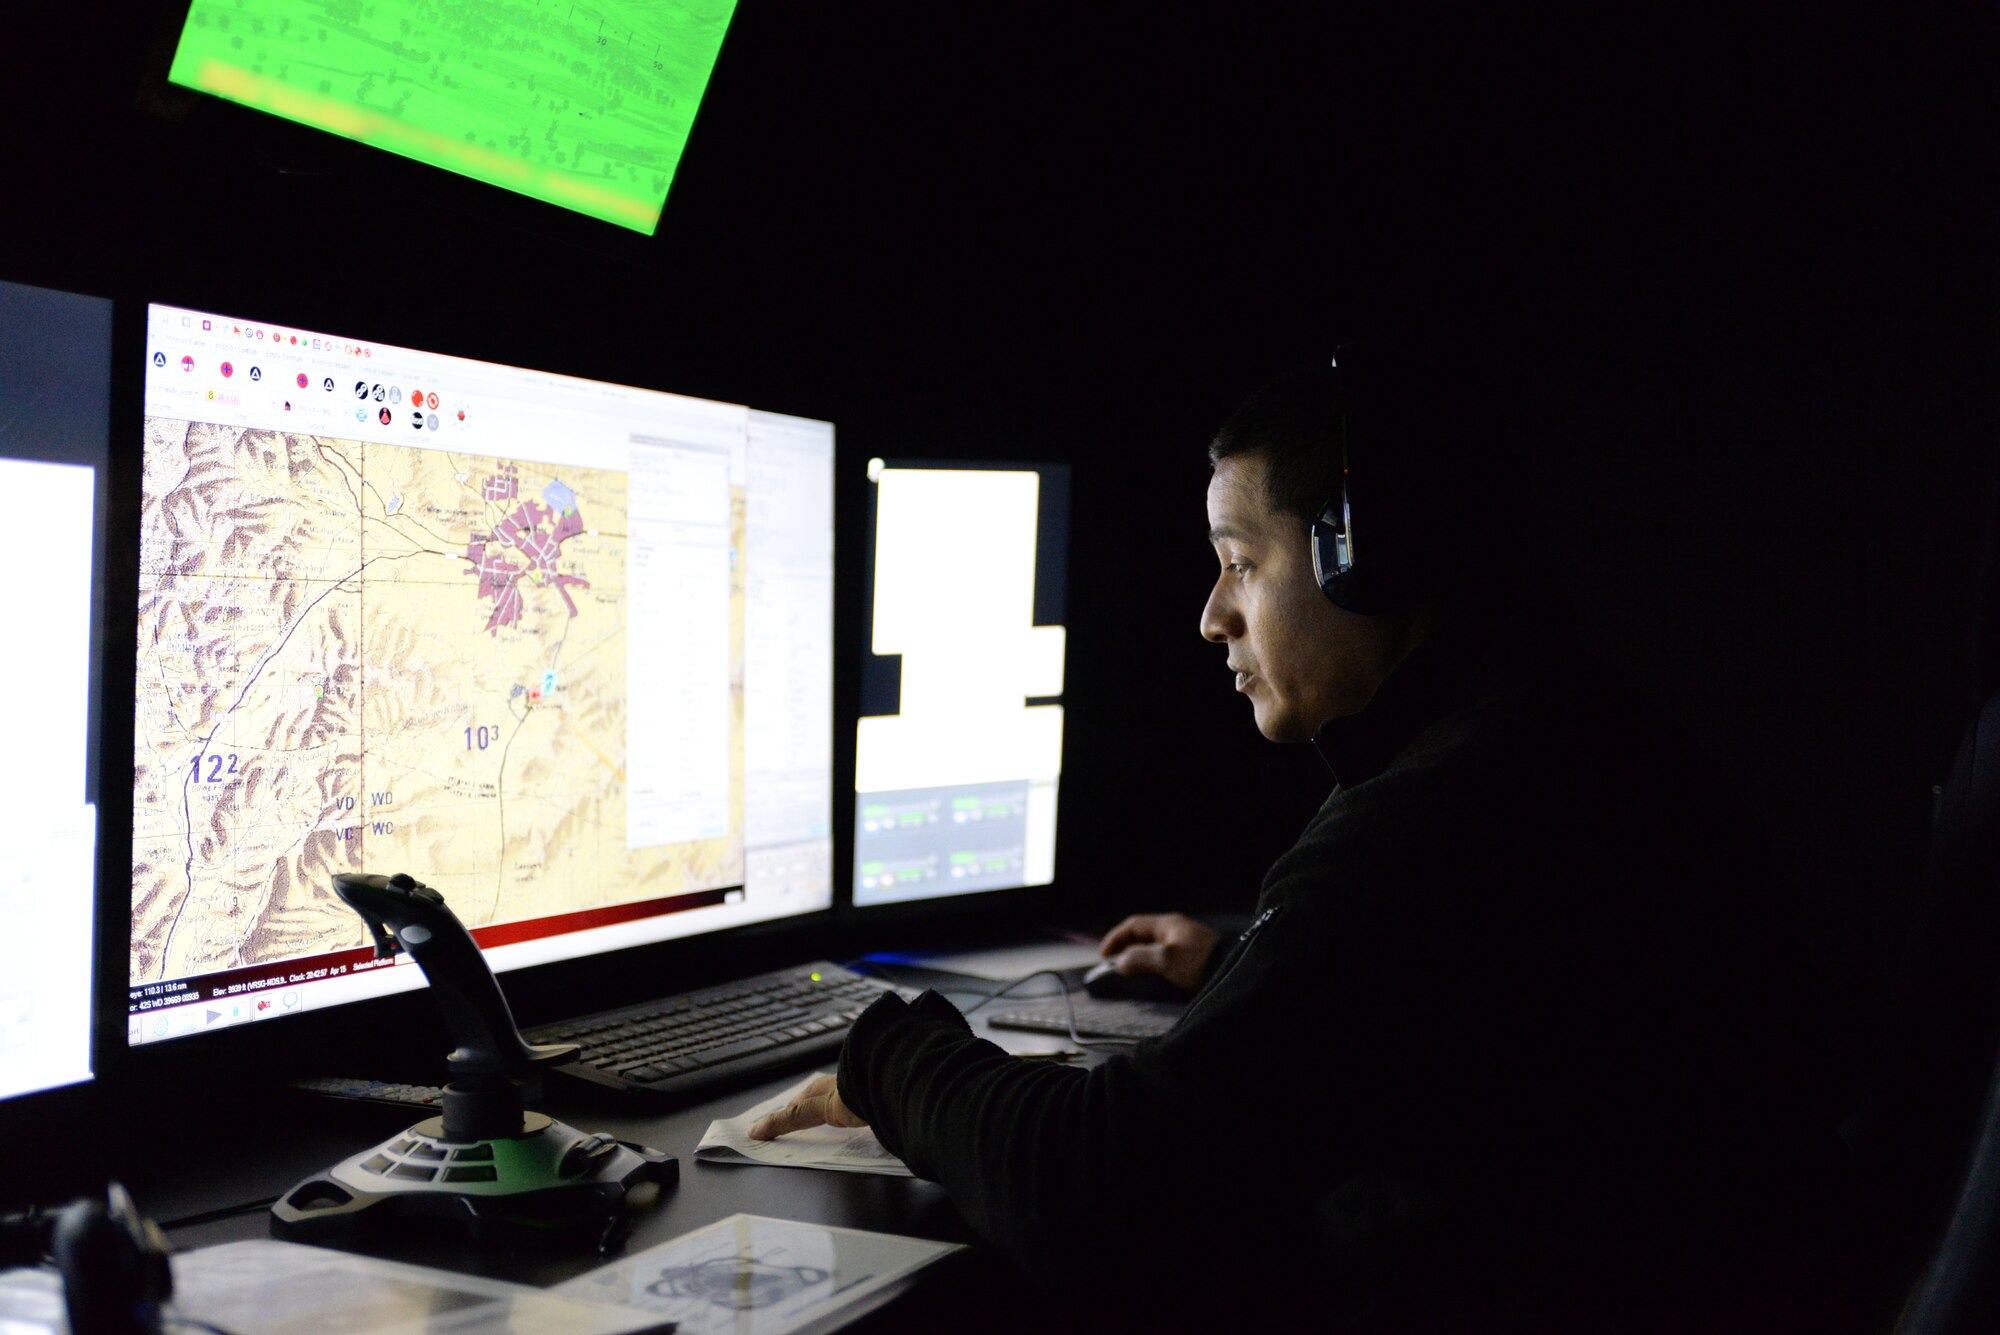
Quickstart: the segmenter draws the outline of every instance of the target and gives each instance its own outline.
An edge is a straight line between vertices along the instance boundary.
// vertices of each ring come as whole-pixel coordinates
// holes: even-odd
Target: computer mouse
[[[1184,1001],[1189,998],[1186,992],[1164,978],[1154,974],[1122,974],[1117,971],[1112,961],[1106,960],[1090,968],[1083,977],[1082,984],[1089,996],[1102,1000]]]

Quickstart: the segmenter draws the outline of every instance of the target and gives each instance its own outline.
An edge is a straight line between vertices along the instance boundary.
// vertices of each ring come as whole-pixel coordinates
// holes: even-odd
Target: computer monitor
[[[0,1101],[76,1084],[92,1077],[93,930],[98,788],[98,691],[108,478],[112,305],[108,300],[0,282],[0,496],[6,499],[5,543],[11,569],[6,600],[8,656],[17,687],[8,712],[8,761],[0,766],[0,802],[8,833],[0,859]]]
[[[290,0],[192,0],[167,76],[171,82],[650,235],[659,218],[734,9],[736,0],[605,0],[496,6],[396,0],[302,7]]]
[[[149,308],[140,529],[129,999],[137,1042],[148,1043],[334,1006],[420,985],[406,957],[376,961],[362,922],[329,889],[336,871],[408,872],[438,889],[501,972],[831,907],[832,426],[744,407],[498,365],[220,313],[157,305]]]
[[[871,499],[871,579],[861,709],[856,734],[853,904],[859,908],[1050,884],[1055,878],[1056,825],[1063,728],[1064,611],[1069,472],[1060,464],[901,463],[873,460],[868,463]]]

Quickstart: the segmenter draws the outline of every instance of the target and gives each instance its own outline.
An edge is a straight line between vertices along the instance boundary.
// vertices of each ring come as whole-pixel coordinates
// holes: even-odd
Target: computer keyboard
[[[823,961],[528,1030],[524,1036],[533,1043],[576,1043],[583,1049],[577,1059],[556,1069],[561,1074],[620,1091],[661,1097],[691,1094],[725,1083],[739,1083],[837,1055],[850,1022],[890,985]]]
[[[293,1081],[290,1088],[332,1098],[376,1105],[438,1112],[442,1110],[443,1089],[439,1087],[362,1078],[317,1077]]]
[[[1174,1002],[1096,999],[1078,991],[1071,994],[1077,1034],[1083,1037],[1139,1039],[1159,1036],[1174,1028],[1186,1004]],[[1055,999],[1015,1005],[992,1013],[987,1021],[990,1027],[1069,1035],[1069,1018],[1062,998]]]

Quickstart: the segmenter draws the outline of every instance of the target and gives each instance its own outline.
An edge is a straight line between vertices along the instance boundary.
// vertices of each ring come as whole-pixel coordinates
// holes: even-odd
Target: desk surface
[[[660,1113],[618,1104],[565,1081],[554,1081],[535,1107],[583,1130],[603,1131],[674,1154],[680,1161],[679,1183],[634,1216],[627,1252],[640,1251],[739,1212],[962,1243],[977,1243],[940,1186],[908,1178],[697,1162],[692,1152],[711,1121],[732,1115],[795,1084],[805,1072],[794,1071],[684,1107]],[[177,1250],[270,1235],[267,1208],[234,1208],[278,1196],[301,1180],[421,1119],[407,1111],[298,1094],[272,1111],[260,1106],[233,1126],[227,1108],[218,1109],[218,1134],[198,1155],[154,1151],[137,1158],[129,1182],[144,1210],[164,1223]],[[1052,1316],[997,1253],[978,1245],[935,1277],[919,1276],[904,1295],[860,1323],[868,1330],[934,1329],[947,1317],[954,1330],[1018,1329],[1031,1320],[1046,1328]],[[516,1282],[548,1287],[603,1264],[593,1252],[476,1247],[460,1228],[432,1226],[414,1240],[399,1232],[396,1251],[363,1239],[341,1243],[353,1250]],[[974,1026],[1010,1051],[1044,1051],[1067,1044],[1048,1035],[988,1030],[977,1013]]]

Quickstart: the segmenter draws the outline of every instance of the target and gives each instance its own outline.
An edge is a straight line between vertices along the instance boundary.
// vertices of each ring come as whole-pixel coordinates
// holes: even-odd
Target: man
[[[1525,583],[1494,458],[1479,458],[1410,363],[1380,369],[1362,398],[1330,367],[1283,378],[1242,406],[1212,443],[1207,526],[1220,568],[1200,620],[1267,739],[1316,743],[1336,785],[1299,840],[1266,874],[1253,926],[1224,949],[1210,930],[1178,914],[1127,918],[1101,944],[1122,971],[1157,973],[1196,993],[1176,1031],[1085,1072],[1018,1060],[976,1037],[942,997],[882,998],[852,1028],[838,1074],[751,1130],[762,1139],[814,1124],[868,1125],[919,1174],[941,1182],[975,1229],[1050,1283],[1152,1296],[1157,1313],[1225,1320],[1240,1299],[1268,1326],[1289,1293],[1302,1313],[1461,1329],[1635,1318],[1628,1300],[1675,1283],[1707,1294],[1735,1264],[1717,1220],[1739,1216],[1771,1140],[1765,1042],[1772,1037],[1756,844],[1698,765],[1571,647],[1553,594]],[[1349,485],[1354,567],[1380,579],[1339,606],[1322,590],[1309,532]]]

